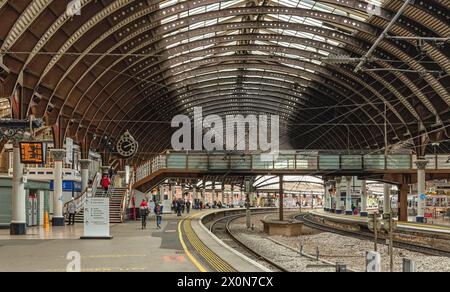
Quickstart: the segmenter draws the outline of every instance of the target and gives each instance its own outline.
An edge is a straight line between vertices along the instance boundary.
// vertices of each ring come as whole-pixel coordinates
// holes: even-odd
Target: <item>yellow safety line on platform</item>
[[[184,223],[186,233],[189,240],[191,244],[197,251],[208,263],[210,265],[218,272],[234,272],[237,271],[226,262],[209,249],[198,237],[195,233],[190,224],[190,219]]]
[[[183,220],[179,222],[178,229],[179,235],[179,239],[186,254],[190,260],[196,267],[200,272],[207,272],[207,271],[197,260],[190,252],[187,247],[185,242],[184,241],[181,228],[182,224],[186,219],[183,219]]]
[[[217,255],[202,242],[193,229],[191,223],[192,219],[203,214],[199,213],[183,220],[180,223],[180,231],[182,225],[187,239],[191,245],[206,261],[206,262],[218,272],[236,272],[236,270],[230,265]],[[197,265],[201,266],[197,260],[192,262]],[[180,235],[182,237],[181,232]]]

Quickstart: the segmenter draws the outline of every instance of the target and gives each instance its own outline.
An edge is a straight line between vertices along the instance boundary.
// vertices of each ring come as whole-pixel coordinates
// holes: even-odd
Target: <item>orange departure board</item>
[[[44,144],[41,142],[20,142],[20,147],[21,163],[26,164],[44,164],[45,162],[45,153]]]

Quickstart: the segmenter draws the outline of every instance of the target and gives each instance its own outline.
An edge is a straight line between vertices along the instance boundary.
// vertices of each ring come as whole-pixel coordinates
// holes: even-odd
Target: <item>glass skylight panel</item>
[[[164,24],[174,21],[178,19],[178,15],[174,15],[163,19],[161,22],[163,24]]]
[[[299,44],[291,44],[287,47],[301,50],[305,50],[306,48],[307,47]]]
[[[313,26],[322,27],[323,24],[324,23],[316,19],[310,18],[306,18],[304,22],[304,24]]]
[[[235,54],[236,53],[231,51],[229,52],[222,53],[219,55],[224,56],[230,56]]]
[[[242,0],[235,0],[231,1],[225,1],[221,2],[221,9],[224,9],[229,8],[236,5],[240,3],[243,3]]]
[[[257,51],[252,51],[253,54],[260,55],[265,55],[266,56],[271,54],[269,52]]]
[[[182,2],[184,1],[176,0],[167,0],[169,1],[164,1],[160,3],[160,8],[166,8],[181,2]]]
[[[240,44],[265,45],[275,45],[313,53],[325,57],[331,53],[321,46],[316,48],[308,44],[307,39],[337,47],[344,47],[345,43],[316,34],[311,30],[304,32],[293,29],[293,25],[284,27],[267,25],[261,28],[256,29],[256,33],[259,37],[255,40],[249,41],[236,41],[231,37],[222,42],[208,42],[208,45],[197,45],[187,50],[179,51],[168,58],[179,58],[173,67],[197,61],[201,61],[216,56],[232,56],[236,54],[235,50],[215,53],[210,51],[202,55],[198,54],[192,55],[188,54],[211,48],[219,48],[227,46],[234,46]],[[161,20],[162,25],[167,25],[167,33],[162,37],[165,38],[198,29],[211,27],[221,23],[234,23],[248,21],[242,16],[227,16],[206,21],[184,22],[185,27],[179,28],[171,32],[175,26],[169,26],[170,23],[195,15],[236,7],[246,7],[248,1],[240,0],[227,0],[194,8],[184,12],[169,16]],[[365,21],[369,18],[365,13],[341,6],[314,0],[273,0],[268,2],[270,6],[274,7],[278,6],[304,9],[334,14],[335,15],[348,17],[360,21]],[[218,70],[217,72],[234,72],[230,75],[221,77],[212,75],[202,81],[211,81],[216,80],[218,84],[227,84],[232,85],[236,81],[219,80],[223,78],[234,78],[244,71],[245,77],[253,77],[259,80],[268,79],[292,83],[291,79],[286,81],[281,73],[306,80],[311,80],[299,74],[280,72],[284,69],[274,70],[269,70],[253,68],[240,68],[240,63],[236,62],[235,69]],[[355,29],[336,24],[330,25],[328,21],[309,17],[303,17],[296,15],[268,14],[261,17],[266,24],[277,22],[291,23],[337,31],[336,26],[350,33]],[[171,45],[167,46],[167,49],[194,42],[209,39],[215,36],[233,36],[245,33],[239,28],[232,29],[208,33],[203,35],[194,35]],[[318,65],[324,65],[320,58],[311,59],[299,56],[291,52],[284,53],[256,49],[248,53],[252,56],[265,56],[270,55],[284,57],[289,59],[309,62]],[[281,35],[304,39],[297,42],[292,42],[281,39],[277,40],[272,37],[264,38],[266,34]],[[186,0],[167,0],[160,3],[160,8],[166,8],[176,4],[186,2]],[[281,62],[280,66],[284,66],[308,72],[315,73],[315,71],[297,65]],[[368,0],[367,2],[380,6],[386,0]],[[196,68],[189,69],[177,70],[177,75]],[[196,75],[205,77],[212,72],[206,72]],[[212,66],[216,64],[201,62],[204,66]],[[290,113],[294,108],[288,108]],[[198,89],[203,89],[201,85]]]
[[[291,36],[297,36],[298,32],[296,31],[290,30],[286,30],[281,34]]]
[[[173,48],[179,45],[181,43],[178,42],[167,46],[166,48],[169,49]]]
[[[318,35],[314,35],[313,40],[319,41],[322,42],[326,42],[326,38],[323,37]]]

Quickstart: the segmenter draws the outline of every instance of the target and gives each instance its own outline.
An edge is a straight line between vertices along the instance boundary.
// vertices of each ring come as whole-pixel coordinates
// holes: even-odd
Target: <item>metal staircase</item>
[[[110,223],[123,223],[124,220],[122,207],[123,205],[124,196],[126,195],[127,188],[117,188],[117,187],[109,193],[110,203]]]
[[[84,223],[84,202],[86,197],[88,193],[93,193],[95,197],[110,197],[110,222],[115,224],[124,222],[124,202],[126,198],[127,191],[126,187],[119,188],[113,186],[113,182],[107,193],[100,187],[101,175],[97,174],[94,180],[92,190],[87,190],[81,195],[75,199],[77,204],[77,213],[75,217],[75,223]],[[68,202],[65,206],[65,210],[67,210]],[[66,222],[68,222],[68,214],[66,217]],[[114,176],[110,181],[114,182]]]

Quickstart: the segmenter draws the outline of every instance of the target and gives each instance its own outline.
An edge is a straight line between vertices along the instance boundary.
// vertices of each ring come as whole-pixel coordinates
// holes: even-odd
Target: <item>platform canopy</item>
[[[182,0],[0,0],[1,98],[12,98],[14,118],[25,118],[32,113],[45,119],[48,125],[58,125],[60,141],[69,136],[78,142],[86,141],[92,149],[101,148],[105,140],[115,141],[127,130],[140,142],[138,159],[146,159],[170,146],[171,133],[170,122],[176,114],[192,114],[194,106],[202,106],[205,114],[275,114],[281,117],[284,147],[298,149],[383,149],[386,123],[389,143],[412,148],[439,141],[438,151],[447,151],[450,99],[450,46],[448,40],[450,29],[450,0],[428,0],[412,1],[389,29],[386,36],[379,38],[406,1],[400,0],[359,1],[349,0],[227,0]],[[368,59],[364,58],[373,46],[375,50]]]

